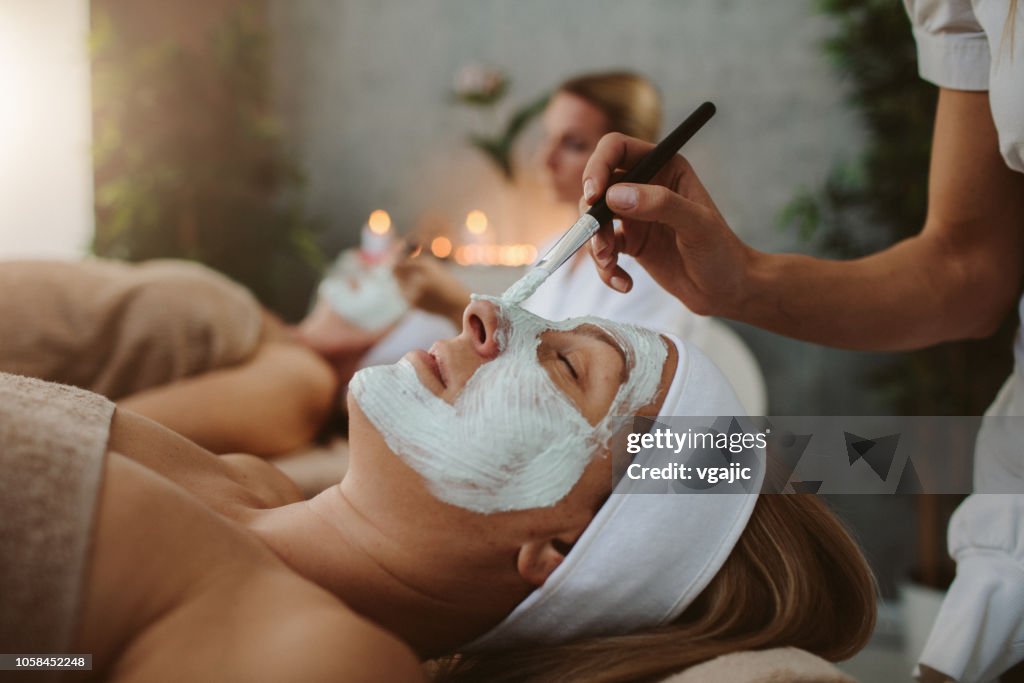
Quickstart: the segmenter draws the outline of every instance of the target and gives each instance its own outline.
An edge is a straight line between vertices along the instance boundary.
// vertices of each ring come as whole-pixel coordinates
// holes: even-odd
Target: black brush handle
[[[677,127],[647,154],[617,182],[640,183],[648,183],[697,131],[701,129],[716,112],[716,106],[710,102],[704,102]],[[613,215],[602,195],[587,212],[602,225],[611,220]]]

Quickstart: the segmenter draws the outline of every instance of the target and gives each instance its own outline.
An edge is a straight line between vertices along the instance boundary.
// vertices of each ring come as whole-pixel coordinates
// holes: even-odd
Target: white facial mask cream
[[[577,318],[553,324],[501,299],[473,296],[493,303],[499,309],[498,356],[477,369],[452,405],[431,393],[419,380],[413,366],[404,359],[395,365],[370,367],[356,373],[349,387],[363,412],[383,436],[391,450],[425,479],[434,496],[450,504],[484,514],[552,506],[569,493],[594,455],[605,447],[617,427],[615,417],[629,415],[654,400],[668,350],[657,332],[594,318]],[[548,330],[568,331],[589,323],[606,331],[624,351],[629,378],[620,386],[605,417],[592,427],[539,363],[537,353],[541,333]]]

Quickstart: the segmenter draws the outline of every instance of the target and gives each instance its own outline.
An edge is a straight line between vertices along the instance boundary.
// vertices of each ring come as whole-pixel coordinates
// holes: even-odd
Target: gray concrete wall
[[[279,105],[309,178],[309,206],[332,224],[332,248],[352,243],[371,209],[387,208],[401,231],[428,222],[460,223],[470,208],[485,209],[504,239],[530,239],[549,228],[556,215],[540,194],[531,163],[538,138],[536,125],[525,134],[516,156],[524,171],[514,187],[504,183],[495,169],[464,141],[468,133],[498,123],[448,101],[453,76],[462,65],[476,61],[501,67],[511,77],[511,87],[496,120],[569,76],[586,71],[625,67],[649,75],[665,93],[666,126],[675,124],[706,98],[718,104],[719,114],[686,149],[732,227],[755,247],[773,250],[801,249],[794,236],[777,228],[777,213],[800,188],[817,186],[835,162],[856,152],[861,136],[856,120],[843,102],[843,91],[820,46],[831,27],[808,0],[561,0],[419,0],[415,2],[336,0],[275,0],[270,4]],[[773,412],[796,414],[856,413],[870,409],[870,399],[854,385],[873,358],[815,348],[740,327],[766,366]]]

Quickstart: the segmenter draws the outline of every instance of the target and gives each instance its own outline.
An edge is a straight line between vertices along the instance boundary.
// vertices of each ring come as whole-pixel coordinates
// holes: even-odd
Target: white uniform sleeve
[[[949,552],[957,562],[957,575],[943,603],[935,625],[920,661],[962,683],[982,683],[996,679],[999,675],[1024,658],[1024,515],[1024,496],[1007,494],[973,494],[959,507],[951,520],[948,535]]]
[[[992,58],[989,74],[989,96],[991,109],[999,140],[1000,150],[1009,167],[1018,172],[1024,172],[1024,3],[1019,5],[1012,19],[1012,29],[1009,23],[1009,0],[974,0],[975,12],[986,34]]]
[[[917,49],[919,71],[922,78],[938,86],[952,89],[976,91],[988,90],[992,115],[998,133],[1000,150],[1008,166],[1015,171],[1024,172],[1024,6],[1018,7],[1015,15],[1010,17],[1010,0],[904,0],[913,28]]]
[[[917,47],[919,73],[922,78],[938,86],[953,89],[979,91],[988,89],[990,54],[987,37],[976,17],[970,0],[903,0],[910,18]]]

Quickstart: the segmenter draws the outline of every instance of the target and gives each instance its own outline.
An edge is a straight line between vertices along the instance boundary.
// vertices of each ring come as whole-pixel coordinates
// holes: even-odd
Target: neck
[[[395,634],[425,658],[448,653],[486,631],[525,597],[529,589],[510,568],[505,555],[460,538],[452,542],[451,535],[429,531],[443,525],[418,526],[410,533],[399,533],[387,517],[376,519],[364,513],[342,485],[337,485],[311,500],[267,511],[253,520],[249,526],[290,568],[333,594],[349,608]]]

